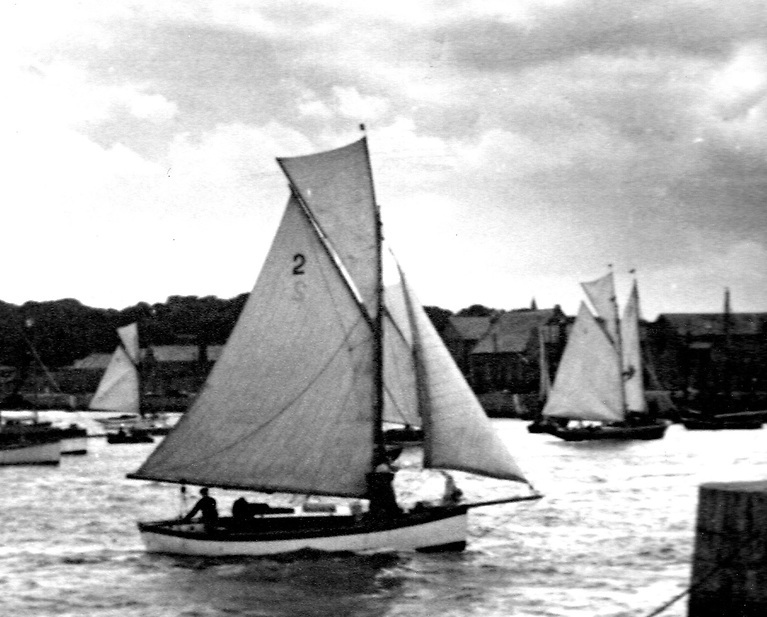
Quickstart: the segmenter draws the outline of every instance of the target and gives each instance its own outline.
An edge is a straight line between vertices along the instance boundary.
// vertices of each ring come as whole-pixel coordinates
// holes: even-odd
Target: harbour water
[[[91,438],[87,456],[65,457],[59,467],[0,467],[0,614],[17,617],[60,616],[116,617],[323,616],[504,616],[641,617],[649,614],[688,587],[698,487],[702,482],[767,479],[767,431],[692,432],[674,425],[660,441],[624,443],[566,443],[548,435],[528,435],[524,421],[493,421],[544,499],[472,510],[468,550],[455,554],[308,555],[257,559],[201,559],[145,554],[135,526],[136,519],[165,518],[192,504],[196,490],[182,504],[178,487],[128,480],[124,474],[135,470],[154,446],[150,444],[108,445],[103,438]],[[437,477],[422,478],[412,470],[415,454],[405,454],[397,488],[404,502],[440,489]],[[514,484],[458,477],[468,498],[495,499],[518,490]],[[84,422],[94,431],[93,414],[50,413],[53,418]],[[686,600],[678,601],[661,614],[676,617],[686,616]],[[238,493],[213,490],[223,512]]]

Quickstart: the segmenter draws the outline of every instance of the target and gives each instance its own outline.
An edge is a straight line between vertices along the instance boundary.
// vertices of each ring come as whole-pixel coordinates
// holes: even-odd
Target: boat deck
[[[466,513],[468,506],[458,506],[431,507],[387,517],[375,517],[368,514],[356,514],[317,512],[279,512],[255,517],[246,521],[239,521],[229,517],[223,517],[213,526],[197,521],[186,522],[179,519],[139,523],[139,530],[192,539],[204,538],[235,542],[320,537],[376,532],[417,525],[449,518]]]

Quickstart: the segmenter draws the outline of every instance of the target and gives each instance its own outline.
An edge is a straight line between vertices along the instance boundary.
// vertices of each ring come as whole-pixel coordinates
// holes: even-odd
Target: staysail
[[[403,423],[415,427],[421,427],[423,422],[419,410],[417,380],[417,368],[414,350],[414,334],[402,285],[395,283],[385,286],[384,293],[385,303],[384,334],[384,421],[395,423]]]
[[[585,303],[581,304],[556,374],[553,387],[543,411],[543,416],[593,421],[614,422],[624,420],[621,387],[620,364],[616,349]]]
[[[496,432],[491,423],[414,293],[403,279],[403,286],[411,312],[420,380],[418,385],[421,414],[424,419],[424,467],[454,469],[507,480],[527,482],[523,473]]]
[[[89,409],[113,411],[125,414],[138,414],[140,409],[140,385],[137,365],[139,360],[139,350],[138,327],[136,322],[117,329],[121,343],[113,352],[106,370],[89,405]]]

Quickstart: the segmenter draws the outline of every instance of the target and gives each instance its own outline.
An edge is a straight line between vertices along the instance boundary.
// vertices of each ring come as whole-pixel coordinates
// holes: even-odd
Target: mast
[[[131,360],[138,376],[138,410],[139,416],[144,418],[146,409],[146,398],[144,395],[144,390],[149,380],[149,373],[151,361],[148,357],[146,362],[142,362],[141,358],[140,329],[139,334],[138,354],[137,358]],[[146,352],[148,356],[152,356],[151,346],[147,343]],[[148,343],[148,339],[147,332],[148,328],[144,327],[144,336]],[[139,328],[137,323],[137,329]]]
[[[546,401],[550,393],[551,387],[551,383],[548,365],[547,353],[545,340],[541,325],[538,329],[539,355],[539,401],[542,405]]]
[[[727,286],[725,289],[723,323],[724,347],[723,388],[723,393],[727,400],[731,395],[731,369],[730,365],[731,361],[731,319],[730,296],[730,291]]]
[[[366,294],[360,292],[342,256],[338,254],[323,228],[323,221],[314,212],[301,190],[294,182],[290,167],[285,161],[278,159],[279,164],[287,176],[292,193],[304,213],[317,233],[324,250],[336,267],[370,329],[372,337],[373,388],[372,393],[372,425],[370,437],[373,446],[370,462],[370,471],[374,473],[377,467],[388,460],[386,453],[383,428],[384,406],[384,297],[383,272],[383,235],[380,208],[376,201],[366,134],[361,141],[367,174],[370,179],[370,195],[373,219],[370,231],[373,235],[372,249],[368,255],[370,259],[375,261],[375,278],[371,280],[369,303],[366,307]],[[365,133],[364,123],[359,125],[360,130]],[[371,488],[371,493],[377,492]]]
[[[384,407],[384,334],[383,330],[384,302],[383,269],[383,232],[380,208],[375,197],[375,189],[372,185],[373,205],[375,217],[376,264],[377,275],[376,286],[376,312],[373,325],[374,345],[374,399],[373,422],[373,455],[371,463],[371,472],[375,470],[379,465],[388,461],[385,449],[383,425]],[[372,175],[369,152],[367,152],[367,141],[365,141],[366,157],[371,179]],[[365,133],[365,127],[362,123],[359,128]]]

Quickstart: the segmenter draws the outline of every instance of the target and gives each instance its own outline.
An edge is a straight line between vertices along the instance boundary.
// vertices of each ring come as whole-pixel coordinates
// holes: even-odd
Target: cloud
[[[654,291],[669,271],[679,292],[664,296],[691,307],[701,286],[721,284],[705,271],[727,273],[751,289],[766,289],[764,275],[749,267],[739,279],[721,264],[759,258],[767,233],[764,213],[767,70],[763,1],[627,2],[528,0],[517,2],[337,2],[308,0],[301,3],[163,2],[134,1],[114,6],[89,1],[65,8],[45,1],[5,7],[0,77],[6,87],[0,134],[13,159],[1,198],[20,207],[11,215],[17,229],[35,228],[54,252],[86,260],[85,248],[67,249],[59,230],[69,223],[70,241],[109,252],[123,273],[136,265],[115,252],[114,246],[151,246],[152,258],[142,255],[140,265],[159,274],[151,293],[198,289],[248,289],[285,199],[285,183],[272,159],[338,146],[359,137],[358,123],[367,123],[379,198],[390,238],[429,290],[421,299],[457,308],[485,297],[495,305],[527,305],[538,288],[579,298],[576,280],[598,277],[608,262],[638,268]],[[72,295],[98,292],[67,273]],[[735,292],[756,306],[767,292]],[[224,254],[226,275],[214,276],[214,265]],[[15,238],[5,255],[25,250]],[[39,265],[28,280],[43,279],[44,267]]]
[[[471,72],[478,71],[506,72],[523,67],[557,62],[570,58],[588,55],[626,55],[638,50],[652,50],[671,55],[718,57],[728,54],[733,42],[762,38],[765,24],[764,4],[759,0],[737,0],[726,5],[707,0],[671,4],[657,0],[639,3],[622,0],[606,3],[595,0],[573,2],[527,3],[527,10],[509,15],[499,11],[473,18],[465,16],[442,26],[445,40],[449,43],[451,61]]]

